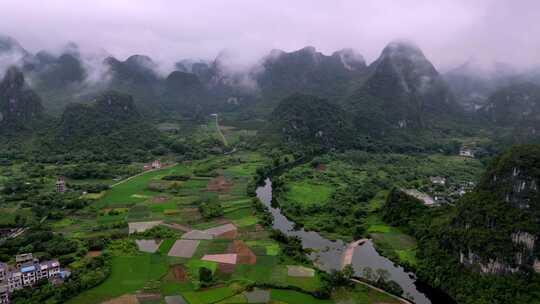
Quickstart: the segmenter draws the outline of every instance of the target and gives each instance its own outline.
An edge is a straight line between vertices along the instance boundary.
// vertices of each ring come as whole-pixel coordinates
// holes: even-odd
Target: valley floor
[[[269,232],[258,224],[259,219],[253,209],[251,199],[247,194],[247,186],[255,174],[255,170],[267,159],[256,152],[239,152],[231,155],[211,157],[207,159],[173,165],[169,167],[144,173],[117,184],[109,190],[96,197],[94,202],[87,209],[68,219],[51,223],[56,231],[77,238],[95,238],[101,235],[109,235],[114,230],[125,233],[127,227],[113,228],[124,222],[145,232],[131,233],[129,238],[115,240],[101,253],[111,256],[112,273],[103,283],[71,299],[68,303],[185,303],[258,303],[262,302],[285,303],[398,303],[394,299],[367,287],[358,285],[352,289],[338,289],[329,300],[317,300],[310,294],[321,286],[320,275],[316,272],[308,275],[291,273],[290,266],[299,264],[281,253],[281,245],[269,237]],[[212,218],[204,218],[199,208],[201,202],[215,202],[221,206],[223,214]],[[210,269],[213,274],[212,287],[203,287],[199,275],[201,266]],[[141,252],[134,241],[142,239],[155,240],[154,253]],[[207,231],[232,223],[233,230],[208,237]],[[219,256],[225,254],[237,255],[235,261],[224,263],[212,259],[211,255]],[[191,241],[192,250],[184,250],[189,244],[183,244],[179,254],[172,249],[179,240]],[[181,181],[166,180],[166,176],[190,176]],[[262,287],[250,292],[252,284]],[[90,216],[89,210],[95,211],[95,216]],[[202,232],[198,236],[193,231]]]

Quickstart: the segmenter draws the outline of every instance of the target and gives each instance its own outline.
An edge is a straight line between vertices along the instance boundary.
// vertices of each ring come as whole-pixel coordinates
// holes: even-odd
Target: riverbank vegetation
[[[309,230],[321,231],[328,237],[348,240],[356,239],[368,234],[377,233],[376,241],[380,244],[387,243],[383,247],[396,243],[387,239],[392,237],[391,231],[378,231],[376,225],[385,225],[381,223],[373,223],[373,219],[380,218],[377,214],[386,198],[386,194],[393,187],[411,188],[423,190],[431,186],[430,176],[444,176],[456,183],[476,182],[484,166],[477,160],[442,154],[422,155],[379,154],[356,151],[349,152],[329,154],[317,157],[310,162],[290,169],[274,181],[275,200],[286,215]],[[411,260],[413,246],[397,245],[395,249],[399,251],[396,256]],[[411,240],[402,243],[415,243]],[[399,234],[394,230],[393,235]],[[386,238],[381,232],[386,234]]]

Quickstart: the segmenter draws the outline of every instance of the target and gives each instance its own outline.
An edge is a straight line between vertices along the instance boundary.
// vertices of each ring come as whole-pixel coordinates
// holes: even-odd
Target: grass
[[[396,304],[400,304],[400,301],[392,297],[385,294],[369,288],[364,285],[357,284],[354,289],[344,288],[339,288],[333,292],[332,298],[338,303],[375,303]]]
[[[266,255],[271,256],[276,256],[280,253],[280,248],[279,244],[271,240],[257,240],[253,241],[246,241],[246,245],[250,247],[260,247],[264,248],[264,251]]]
[[[106,193],[99,201],[99,205],[102,206],[118,205],[133,202],[142,202],[149,196],[159,195],[159,193],[147,189],[147,186],[150,181],[160,181],[163,176],[177,174],[191,174],[191,172],[186,166],[179,164],[172,167],[160,170],[147,172],[115,186]]]
[[[143,288],[147,282],[159,280],[167,271],[167,265],[164,259],[156,255],[151,255],[146,254],[138,256],[134,256],[112,257],[112,271],[110,276],[101,284],[96,287],[89,290],[68,301],[67,303],[76,304],[85,304],[98,303],[108,299],[117,297],[127,293],[131,293]]]
[[[168,253],[176,241],[176,239],[164,239],[158,250],[159,253],[164,256],[167,256]]]
[[[227,285],[226,287],[224,287],[209,289],[204,291],[192,292],[184,292],[183,295],[186,300],[191,304],[206,304],[215,303],[220,301],[231,297],[235,295],[236,291]]]
[[[334,187],[324,184],[316,184],[306,181],[300,182],[294,182],[289,185],[289,190],[286,195],[287,199],[296,202],[300,203],[304,205],[308,205],[320,203],[326,203],[334,191]]]
[[[381,251],[383,255],[402,264],[408,264],[413,266],[417,263],[416,256],[416,240],[412,237],[404,233],[397,228],[384,224],[377,215],[372,215],[366,219],[368,226],[367,230],[374,241],[376,247]]]
[[[416,256],[416,250],[414,249],[405,249],[403,250],[395,250],[398,256],[399,260],[406,263],[410,265],[414,265],[417,263]]]
[[[74,224],[74,222],[73,220],[68,218],[65,218],[61,220],[56,222],[51,225],[53,229],[60,229],[65,228]]]
[[[301,288],[304,290],[309,291],[314,291],[321,287],[321,283],[320,278],[318,275],[316,275],[312,277],[287,277],[287,281],[286,279],[287,284]]]
[[[310,295],[295,291],[289,290],[277,290],[275,289],[271,291],[271,299],[277,301],[281,301],[285,303],[292,304],[304,304],[308,303],[313,304],[324,304],[335,303],[330,300],[322,300],[314,298]]]
[[[244,303],[248,303],[246,297],[240,293],[229,298],[227,298],[221,301],[217,302],[217,304],[235,304]]]
[[[205,261],[196,259],[193,259],[189,260],[186,266],[188,271],[193,277],[198,278],[199,267],[200,268],[206,268],[210,269],[213,273],[217,270],[218,263],[210,261]]]
[[[234,279],[241,280],[245,280],[257,282],[269,282],[272,278],[267,274],[271,274],[278,265],[278,258],[273,256],[257,256],[257,261],[255,265],[243,265],[241,264],[237,265],[232,277]]]
[[[371,224],[368,229],[368,233],[389,233],[392,228],[392,227],[389,226],[385,224]]]
[[[233,220],[233,223],[238,227],[245,227],[254,225],[258,223],[258,218],[254,216],[249,216],[241,219]]]

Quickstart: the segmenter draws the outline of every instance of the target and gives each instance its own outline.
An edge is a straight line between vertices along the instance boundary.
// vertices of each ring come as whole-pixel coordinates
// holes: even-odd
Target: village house
[[[162,166],[162,164],[160,160],[154,160],[151,165],[152,167],[152,169],[160,169]]]
[[[23,264],[25,264],[38,261],[37,260],[36,258],[35,260],[32,253],[22,253],[24,254],[19,254],[15,256],[16,267],[19,268],[21,268]]]
[[[44,280],[54,281],[62,277],[62,271],[60,267],[60,263],[56,260],[41,262],[34,258],[30,252],[26,254],[21,254],[16,256],[16,267],[11,267],[5,263],[0,263],[0,304],[9,303],[9,294],[25,287],[31,287],[39,281]]]
[[[474,158],[474,153],[471,149],[464,147],[462,147],[459,152],[459,155],[463,157],[467,157]]]
[[[60,193],[64,193],[66,190],[66,182],[64,177],[63,176],[59,176],[56,181],[56,192]]]
[[[1,282],[0,285],[0,304],[8,304],[9,302],[9,296],[8,289],[7,285],[1,285]]]
[[[3,263],[0,262],[0,282],[1,282],[5,281],[7,274],[7,264]]]
[[[161,161],[156,159],[157,160],[154,160],[150,163],[148,163],[143,166],[143,170],[147,170],[158,169],[162,168],[162,164]]]
[[[446,185],[447,179],[444,177],[438,176],[429,177],[432,184],[438,185],[442,185],[442,186]]]

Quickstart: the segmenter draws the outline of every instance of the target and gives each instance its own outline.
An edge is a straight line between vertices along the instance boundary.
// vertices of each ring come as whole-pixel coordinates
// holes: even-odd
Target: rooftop
[[[24,254],[20,254],[16,255],[15,260],[16,258],[16,262],[25,261],[33,259],[33,254],[31,253],[22,253]]]

